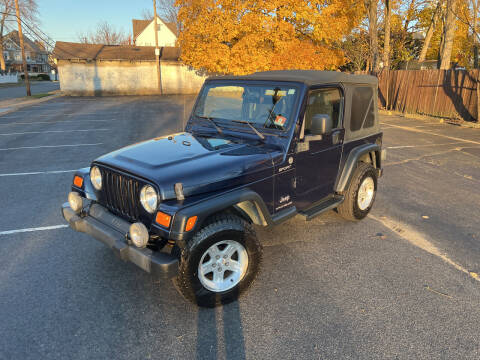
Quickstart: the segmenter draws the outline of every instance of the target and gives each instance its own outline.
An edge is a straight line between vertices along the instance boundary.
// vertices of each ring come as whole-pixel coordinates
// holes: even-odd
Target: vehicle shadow
[[[215,309],[209,309],[199,308],[197,318],[197,332],[196,359],[215,359],[219,358],[232,359],[245,359],[245,345],[242,322],[240,312],[239,301],[234,302]],[[223,325],[223,339],[219,328]]]

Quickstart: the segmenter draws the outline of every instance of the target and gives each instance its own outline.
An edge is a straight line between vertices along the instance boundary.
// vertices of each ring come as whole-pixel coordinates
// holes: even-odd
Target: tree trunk
[[[473,44],[474,64],[474,69],[478,69],[479,65],[478,58],[479,53],[478,42],[477,24],[478,20],[477,16],[478,8],[478,1],[480,0],[473,0]]]
[[[379,55],[378,46],[377,23],[377,11],[378,5],[377,0],[367,0],[366,4],[368,12],[369,26],[370,49],[371,59],[371,67],[374,72],[378,72],[379,68]]]
[[[383,61],[383,65],[384,69],[389,70],[390,66],[390,35],[391,31],[390,30],[391,26],[390,22],[391,18],[391,1],[389,0],[385,0],[385,37],[384,42]]]
[[[478,70],[477,75],[477,87],[476,91],[477,95],[477,118],[476,120],[479,124],[480,122],[480,70]]]
[[[4,57],[4,51],[3,42],[4,40],[3,35],[4,27],[7,15],[7,12],[5,12],[2,16],[0,23],[0,68],[2,71],[6,71],[6,65]]]
[[[419,61],[420,63],[425,61],[426,55],[434,32],[436,27],[437,22],[442,11],[443,0],[439,0],[437,4],[437,6],[432,16],[432,18],[428,29],[425,38],[420,55],[419,56]]]
[[[451,65],[451,57],[455,32],[455,19],[456,21],[455,12],[457,0],[447,0],[447,6],[445,18],[445,23],[443,33],[442,35],[443,39],[442,46],[440,50],[440,69],[450,69]]]
[[[0,67],[1,71],[5,72],[6,70],[6,65],[3,52],[4,51],[3,44],[3,37],[0,36]]]

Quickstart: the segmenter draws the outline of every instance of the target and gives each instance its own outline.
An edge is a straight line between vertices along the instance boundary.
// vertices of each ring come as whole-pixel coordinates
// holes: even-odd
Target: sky
[[[55,41],[70,41],[74,42],[78,41],[78,34],[87,32],[94,29],[99,22],[106,21],[113,25],[118,29],[122,29],[130,35],[132,31],[132,18],[141,18],[141,11],[146,8],[153,8],[153,0],[42,0],[38,0],[37,3],[39,8],[41,23],[39,27]]]

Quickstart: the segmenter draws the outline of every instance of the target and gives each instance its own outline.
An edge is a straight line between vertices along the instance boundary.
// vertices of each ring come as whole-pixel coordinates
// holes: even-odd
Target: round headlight
[[[68,202],[72,210],[76,213],[80,213],[83,207],[83,200],[81,196],[76,192],[70,192],[68,195]]]
[[[149,235],[148,231],[144,224],[137,222],[138,223],[134,223],[130,226],[129,231],[130,239],[132,240],[133,244],[139,248],[143,248],[146,247],[147,243],[148,243]]]
[[[158,203],[158,196],[155,190],[152,186],[148,185],[146,185],[141,189],[140,196],[140,200],[142,205],[145,209],[147,212],[152,213],[156,211]]]
[[[90,171],[90,179],[92,184],[96,190],[101,190],[102,186],[102,176],[100,170],[97,166],[93,166]]]

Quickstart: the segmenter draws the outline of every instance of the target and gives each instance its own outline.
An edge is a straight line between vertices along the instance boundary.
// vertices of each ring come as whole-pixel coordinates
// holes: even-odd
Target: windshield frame
[[[304,84],[300,82],[290,81],[275,81],[255,80],[215,79],[209,80],[207,79],[198,95],[194,106],[193,106],[189,122],[199,117],[197,111],[199,108],[203,97],[208,95],[205,92],[209,89],[211,85],[226,86],[275,86],[295,88],[296,92],[295,99],[292,105],[291,109],[287,126],[282,129],[274,128],[268,128],[263,125],[259,125],[259,123],[251,122],[251,125],[263,134],[268,135],[273,135],[282,136],[286,135],[297,122],[298,112],[298,108],[301,100]],[[248,126],[245,124],[237,123],[229,119],[212,117],[223,130],[232,131],[236,128],[243,128]],[[241,118],[237,120],[245,120]]]

